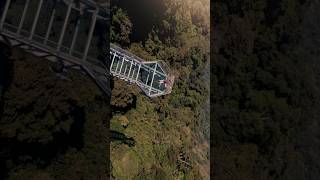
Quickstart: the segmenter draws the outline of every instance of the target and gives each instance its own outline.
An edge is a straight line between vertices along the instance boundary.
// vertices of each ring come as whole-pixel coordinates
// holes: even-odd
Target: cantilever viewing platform
[[[163,61],[146,61],[128,52],[113,44],[110,44],[110,55],[112,60],[110,68],[110,72],[112,75],[129,82],[135,83],[143,90],[146,95],[150,97],[154,97],[163,95],[171,93],[174,80],[174,77],[169,68]]]

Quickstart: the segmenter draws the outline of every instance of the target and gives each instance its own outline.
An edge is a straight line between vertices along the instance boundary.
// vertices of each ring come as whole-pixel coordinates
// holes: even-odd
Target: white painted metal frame
[[[159,63],[161,61],[141,61],[141,58],[137,59],[128,52],[123,50],[117,46],[112,44],[110,48],[110,55],[111,65],[109,70],[112,75],[124,80],[135,83],[140,87],[147,96],[151,97],[155,97],[171,93],[171,86],[167,89],[162,90],[158,87],[155,87],[155,76],[164,77],[160,80],[166,80],[169,72],[165,72]],[[128,63],[130,67],[128,72],[127,69]],[[157,70],[158,66],[163,72]],[[147,72],[147,76],[145,79],[142,74],[146,75]],[[153,68],[147,65],[154,65]],[[151,82],[148,80],[151,76]],[[123,66],[125,62],[127,65]],[[145,73],[142,73],[143,70]]]

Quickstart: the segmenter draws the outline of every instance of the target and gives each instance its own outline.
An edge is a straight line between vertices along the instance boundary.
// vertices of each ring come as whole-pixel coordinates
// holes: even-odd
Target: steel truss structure
[[[109,78],[109,74],[124,80],[137,84],[147,96],[154,97],[171,93],[174,78],[169,69],[162,61],[158,61],[148,62],[112,44],[110,46],[110,59],[105,51],[109,47],[107,33],[109,13],[107,5],[102,5],[90,0],[6,0],[0,2],[1,13],[0,26],[0,40],[4,41],[12,46],[18,46],[35,55],[43,57],[50,60],[55,59],[61,59],[65,62],[77,65],[86,71],[96,82],[104,92],[110,96]]]

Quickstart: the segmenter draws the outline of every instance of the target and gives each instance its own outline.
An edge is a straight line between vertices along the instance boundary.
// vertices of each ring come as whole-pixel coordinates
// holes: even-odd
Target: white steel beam
[[[56,6],[54,6],[52,11],[48,27],[45,38],[44,43],[45,44],[47,44],[47,42],[49,39],[50,34],[53,24],[53,23],[55,16],[56,10]]]
[[[26,1],[23,11],[21,19],[19,25],[17,33],[19,35],[21,32],[24,22],[27,11],[30,1],[31,0],[26,0]]]
[[[153,86],[154,77],[156,72],[157,64],[156,62],[155,66],[152,78],[150,86],[151,86],[149,90],[149,95],[151,95],[151,91],[153,87],[152,84]]]
[[[68,8],[65,18],[63,26],[60,37],[59,38],[57,49],[57,51],[60,51],[60,49],[62,45],[64,37],[64,35],[66,30],[66,26],[67,27],[71,11],[73,5],[74,4],[70,2],[68,6]]]
[[[135,80],[136,82],[138,79],[141,67],[141,64],[139,64],[139,66]]]
[[[116,51],[113,56],[110,68],[110,73],[112,70],[112,66],[113,66],[116,55]]]
[[[148,81],[150,76],[150,71],[147,76],[147,80],[146,80],[145,84],[148,85]]]
[[[119,74],[120,76],[122,69],[122,67],[124,63],[125,59],[125,56],[124,58],[123,56],[122,61],[118,75]]]
[[[37,25],[41,9],[43,2],[43,0],[40,0],[38,6],[34,21],[32,27],[31,32],[29,38],[30,41],[32,39]]]
[[[0,23],[0,30],[4,29],[3,28],[3,27],[7,14],[10,4],[11,0],[6,0],[6,2],[3,12]]]
[[[76,23],[76,25],[75,32],[74,32],[71,45],[69,53],[71,55],[74,50],[76,41],[77,41],[77,38],[80,25],[80,18],[79,16]],[[79,15],[80,16],[80,12]]]
[[[117,67],[116,65],[115,73],[117,73],[118,68],[120,63],[120,57],[118,55]]]
[[[84,53],[83,60],[86,60],[87,56],[88,56],[89,48],[90,47],[93,34],[94,31],[97,18],[97,15],[99,10],[97,7],[93,13],[91,23],[90,30],[88,35],[88,39],[87,40],[85,49]]]
[[[131,59],[129,71],[127,78],[128,77],[129,79],[131,71],[133,62]]]

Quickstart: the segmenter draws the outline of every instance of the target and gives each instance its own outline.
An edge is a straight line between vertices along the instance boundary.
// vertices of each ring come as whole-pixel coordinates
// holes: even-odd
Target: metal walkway
[[[111,44],[110,47],[111,64],[110,68],[110,72],[112,75],[131,83],[135,83],[143,90],[146,95],[150,97],[154,97],[163,95],[171,93],[174,80],[174,77],[171,72],[168,66],[162,61],[146,61],[128,52],[113,44]]]
[[[102,5],[90,0],[3,0],[0,3],[1,12],[0,27],[0,40],[4,41],[12,46],[18,46],[33,54],[50,60],[59,59],[66,63],[76,64],[87,72],[96,82],[105,93],[110,97],[110,80],[109,74],[120,78],[138,85],[148,97],[154,97],[170,93],[172,88],[174,77],[167,66],[162,61],[147,62],[138,57],[133,55],[114,45],[109,45],[109,41],[107,36],[109,15],[108,5]],[[110,58],[106,50],[110,48]]]

